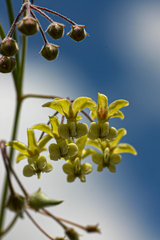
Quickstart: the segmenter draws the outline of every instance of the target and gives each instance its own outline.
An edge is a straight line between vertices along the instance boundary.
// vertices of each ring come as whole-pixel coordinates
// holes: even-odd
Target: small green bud
[[[83,40],[83,38],[84,40],[86,36],[89,36],[86,32],[84,28],[86,27],[82,25],[73,25],[71,31],[66,35],[69,36],[74,40],[78,42]]]
[[[22,196],[18,194],[15,193],[15,194],[10,195],[9,199],[8,199],[6,207],[10,209],[10,210],[20,214],[20,216],[25,208],[26,203],[26,199]]]
[[[10,57],[3,56],[1,57],[0,58],[0,72],[4,73],[8,73],[10,72],[15,68],[16,64],[16,60],[14,58]]]
[[[30,36],[36,34],[39,30],[38,20],[29,16],[27,16],[23,18],[22,19],[18,24],[17,22],[18,28],[18,30],[23,34],[27,36]]]
[[[46,32],[48,32],[49,35],[54,39],[58,39],[62,37],[64,33],[64,27],[66,27],[62,24],[55,22],[54,22],[50,24],[47,29]]]
[[[51,61],[57,58],[59,50],[58,48],[59,46],[52,44],[49,43],[45,44],[42,48],[40,52],[43,57],[49,61]]]
[[[3,40],[0,45],[0,54],[2,54],[4,56],[12,56],[16,54],[18,52],[19,48],[17,42],[11,38],[7,38],[3,39]]]
[[[86,227],[86,231],[90,233],[92,232],[96,232],[100,233],[100,229],[98,228],[98,224],[96,225],[89,225]]]
[[[79,240],[79,234],[72,228],[67,228],[65,234],[66,232],[66,234],[69,238],[71,240]]]
[[[32,194],[30,196],[28,204],[30,207],[36,210],[38,210],[40,208],[56,205],[60,204],[61,203],[63,202],[61,201],[59,201],[51,199],[45,196],[41,191],[41,189],[39,189],[39,190]]]
[[[49,147],[50,159],[53,160],[57,160],[61,158],[60,149],[58,145],[54,143],[52,144],[50,144]]]

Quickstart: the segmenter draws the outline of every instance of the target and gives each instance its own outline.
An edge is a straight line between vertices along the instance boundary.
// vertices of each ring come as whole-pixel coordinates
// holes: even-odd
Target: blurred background
[[[59,1],[47,0],[35,0],[34,4],[46,7],[61,13],[77,23],[86,26],[86,30],[90,36],[80,43],[75,42],[66,36],[70,29],[70,25],[59,18],[52,16],[53,20],[66,24],[65,30],[65,36],[59,40],[53,40],[47,35],[49,41],[60,46],[59,56],[55,61],[49,62],[41,57],[39,53],[43,45],[43,41],[40,32],[28,39],[28,48],[26,64],[24,87],[24,93],[37,93],[55,95],[74,99],[80,96],[87,96],[97,101],[97,92],[105,94],[108,98],[109,104],[118,99],[125,99],[129,101],[130,105],[122,110],[126,117],[123,121],[119,119],[110,120],[110,124],[117,128],[125,127],[128,133],[121,141],[131,144],[136,148],[138,155],[124,154],[115,174],[111,174],[106,168],[100,174],[96,170],[97,165],[93,165],[93,172],[86,177],[86,183],[81,183],[78,178],[72,183],[66,183],[66,176],[62,170],[63,161],[53,162],[53,172],[42,175],[42,179],[38,180],[35,175],[31,178],[25,178],[21,172],[26,163],[26,159],[15,165],[15,169],[29,193],[33,193],[40,187],[45,194],[53,199],[64,200],[63,204],[49,209],[56,215],[84,225],[99,223],[102,234],[89,234],[77,229],[84,240],[142,240],[156,240],[160,239],[160,154],[160,130],[159,126],[160,110],[160,2],[156,0],[136,0],[132,1],[126,0],[103,0],[99,1],[89,0],[63,0]],[[0,139],[10,140],[15,106],[15,96],[13,82],[10,74],[0,74]],[[40,107],[49,100],[41,99],[26,99],[23,104],[17,139],[27,145],[27,133],[26,129],[38,123],[48,123],[48,117],[54,112],[50,109]],[[6,240],[15,239],[45,239],[44,235],[35,227],[26,215],[24,220],[19,220],[15,226],[5,238]],[[45,230],[54,237],[59,236],[64,236],[63,230],[53,221],[37,214],[31,213],[34,217]],[[0,21],[6,33],[10,30],[5,1],[0,1]],[[1,195],[5,169],[0,155],[0,193]],[[44,30],[46,30],[48,21],[36,13]],[[22,1],[13,1],[15,14],[18,14]],[[6,224],[12,219],[13,214],[7,210]],[[14,181],[17,192],[21,193],[20,189]],[[84,161],[91,163],[92,159],[88,158]],[[19,33],[19,43],[21,46],[21,37]],[[40,133],[37,131],[35,136],[39,137]]]

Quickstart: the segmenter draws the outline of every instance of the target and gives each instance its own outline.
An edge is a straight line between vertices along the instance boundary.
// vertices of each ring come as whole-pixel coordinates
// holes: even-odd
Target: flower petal
[[[35,137],[34,131],[31,129],[27,129],[28,141],[28,150],[34,153],[37,149],[37,141]]]
[[[17,150],[21,153],[27,156],[29,156],[27,149],[27,146],[24,144],[20,142],[16,141],[14,141],[6,143],[7,146],[11,146],[13,148]]]
[[[113,151],[113,153],[130,153],[136,155],[137,155],[137,153],[134,147],[129,144],[125,143],[120,143]]]
[[[73,166],[69,163],[65,163],[67,164],[64,164],[62,168],[63,168],[63,170],[66,174],[73,175],[74,174],[74,170]]]
[[[46,124],[37,124],[32,127],[34,129],[40,130],[46,133],[52,137],[54,137],[54,136],[51,130],[51,127]]]
[[[88,106],[86,105],[85,104],[86,102],[90,100],[91,100],[91,98],[85,97],[79,97],[75,99],[72,105],[73,115],[76,116],[79,111],[81,111],[86,107]],[[89,107],[91,105],[88,104]]]
[[[117,100],[111,103],[108,108],[108,114],[107,118],[109,118],[116,112],[121,108],[129,105],[129,102],[125,100],[121,99],[120,99],[118,100]]]
[[[68,116],[70,115],[70,108],[71,104],[69,100],[67,99],[55,99],[55,102],[59,104],[61,107],[63,111],[63,115]]]
[[[85,163],[81,165],[81,170],[82,174],[90,174],[88,173],[92,172],[92,165],[88,163]]]
[[[127,133],[126,129],[122,128],[121,128],[117,130],[117,137],[113,140],[109,142],[110,148],[110,149],[114,149],[118,144],[122,137]]]
[[[57,111],[63,115],[64,115],[63,109],[62,109],[61,105],[57,102],[53,101],[55,102],[49,102],[45,104],[42,105],[42,107],[48,107],[53,109]]]
[[[18,162],[23,159],[27,158],[29,157],[21,153],[19,153],[16,157],[16,162]]]

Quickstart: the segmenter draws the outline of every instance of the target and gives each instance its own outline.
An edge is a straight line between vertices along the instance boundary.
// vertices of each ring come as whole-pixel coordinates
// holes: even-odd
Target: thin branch
[[[30,219],[40,231],[50,239],[53,240],[54,240],[56,239],[51,236],[39,226],[39,225],[32,217],[28,212],[26,209],[25,212]]]
[[[9,187],[12,195],[16,194],[15,193],[13,186],[10,179],[10,172],[9,172],[7,159],[5,147],[5,141],[2,140],[0,143],[0,148],[2,153],[3,159],[7,174],[7,178]]]
[[[15,223],[19,216],[19,214],[17,214],[13,219],[7,228],[1,232],[0,233],[0,238],[3,234],[4,236],[12,227]]]
[[[48,41],[41,26],[38,20],[32,10],[30,10],[31,14],[38,22],[39,28],[43,39],[45,44],[49,43],[48,42]]]
[[[54,22],[49,16],[35,6],[33,5],[30,6],[30,7],[41,14],[42,15],[49,21],[52,23],[53,22]]]
[[[64,99],[62,97],[50,95],[34,94],[25,94],[27,95],[23,95],[21,98],[22,100],[28,98],[32,98],[30,97],[35,98],[49,98],[54,99],[55,98]]]
[[[83,110],[81,111],[92,123],[93,121],[89,115],[85,112]]]
[[[44,7],[37,6],[33,5],[30,5],[37,8],[51,13],[58,16],[63,19],[72,24],[72,25],[76,25],[76,23],[72,21],[68,18],[59,13],[56,12],[52,10],[48,9]]]

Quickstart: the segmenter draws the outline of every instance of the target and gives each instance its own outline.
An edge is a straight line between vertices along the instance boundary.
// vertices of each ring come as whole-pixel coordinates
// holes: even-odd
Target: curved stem
[[[17,220],[19,216],[19,214],[17,214],[13,219],[7,228],[1,232],[0,233],[0,237],[8,232],[13,226]]]
[[[56,98],[63,99],[62,97],[52,95],[48,95],[36,94],[25,94],[27,95],[22,95],[21,100],[23,100],[27,98],[32,98],[30,97],[35,98],[51,98],[52,99]]]

